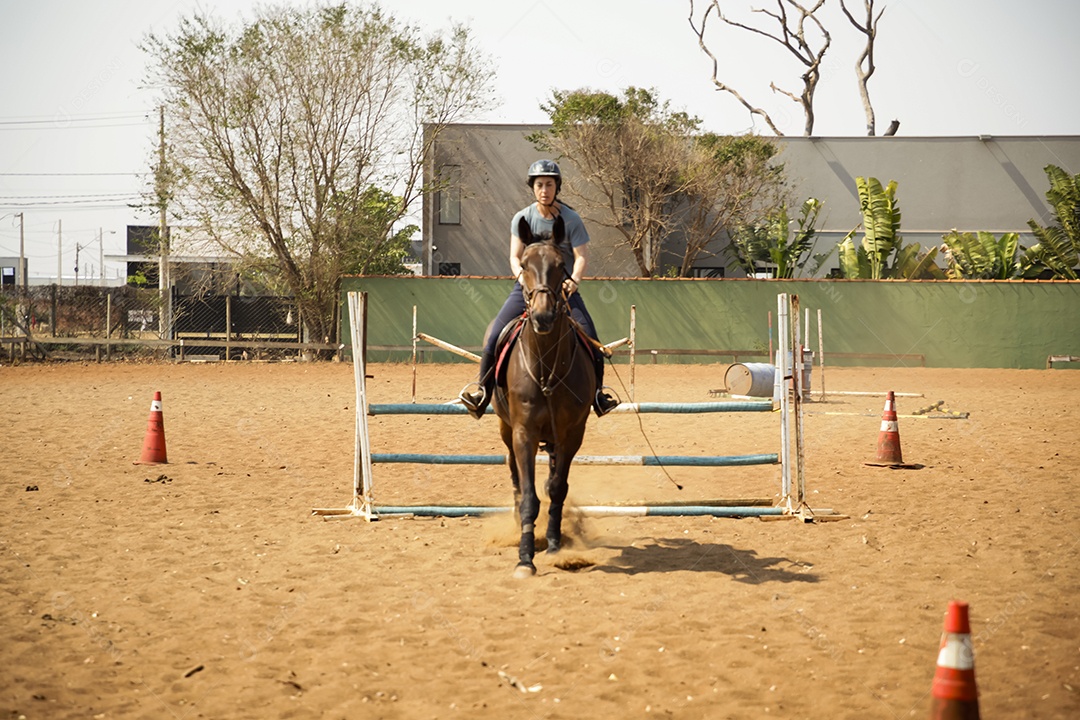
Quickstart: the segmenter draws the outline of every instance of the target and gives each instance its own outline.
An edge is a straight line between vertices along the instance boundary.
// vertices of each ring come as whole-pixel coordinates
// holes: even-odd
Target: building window
[[[456,165],[442,165],[439,175],[440,180],[439,201],[439,225],[458,225],[461,221],[461,167]]]
[[[776,279],[777,264],[773,263],[755,263],[754,270],[751,276],[756,279]]]
[[[725,278],[725,267],[692,267],[692,277],[697,278]]]
[[[438,265],[438,275],[443,276],[460,276],[461,274],[460,262],[440,262]]]

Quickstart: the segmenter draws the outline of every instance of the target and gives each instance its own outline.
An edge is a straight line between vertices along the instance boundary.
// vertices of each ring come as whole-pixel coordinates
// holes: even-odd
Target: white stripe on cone
[[[974,670],[973,649],[970,635],[948,633],[940,650],[937,662],[937,666],[958,670]]]
[[[885,432],[889,432],[898,433],[898,422],[894,420],[890,421],[883,420],[881,424],[880,431]]]
[[[162,412],[162,401],[156,400],[152,400],[150,411],[153,412]]]

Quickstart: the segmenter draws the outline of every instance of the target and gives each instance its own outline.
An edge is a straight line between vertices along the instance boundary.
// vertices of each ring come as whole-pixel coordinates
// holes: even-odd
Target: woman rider
[[[598,340],[595,327],[578,290],[587,266],[587,247],[589,236],[579,214],[556,198],[561,186],[561,174],[556,162],[543,159],[532,163],[527,172],[527,184],[532,190],[536,201],[515,214],[511,222],[510,265],[512,275],[517,278],[521,271],[521,260],[525,245],[517,233],[519,219],[526,218],[536,239],[552,238],[555,217],[563,217],[566,238],[561,246],[570,275],[563,284],[572,317],[593,340]],[[469,413],[478,419],[482,417],[490,401],[494,387],[495,346],[501,329],[524,312],[526,307],[520,283],[516,282],[498,315],[483,349],[481,358],[478,383],[471,383],[458,395]],[[593,405],[598,416],[604,416],[618,405],[619,401],[603,390],[604,356],[594,348],[597,390]],[[475,385],[478,389],[469,391]]]

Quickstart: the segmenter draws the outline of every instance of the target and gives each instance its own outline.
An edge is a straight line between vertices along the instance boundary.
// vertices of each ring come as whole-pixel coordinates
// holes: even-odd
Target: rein
[[[573,344],[577,339],[573,337],[574,331],[567,308],[560,292],[560,298],[557,302],[556,312],[560,317],[555,321],[562,326],[555,341],[553,354],[554,361],[547,378],[544,377],[546,368],[543,353],[538,353],[537,360],[540,377],[533,373],[532,363],[528,361],[529,347],[524,338],[519,341],[522,353],[526,355],[525,369],[529,376],[539,387],[546,401],[552,441],[558,437],[553,404],[554,387],[563,379],[555,376],[556,369],[553,364],[558,362],[564,339],[571,334],[571,341],[570,352],[574,350]],[[573,358],[567,362],[566,373],[570,372],[573,368]],[[544,287],[545,291],[552,292],[550,288]],[[529,322],[529,331],[533,330]]]
[[[556,293],[552,288],[544,286],[535,288],[531,293],[523,287],[523,293],[527,306],[531,312],[530,298],[539,293],[548,293],[556,297],[555,304],[556,323],[562,326],[555,341],[553,357],[557,363],[560,353],[565,336],[573,334],[573,327],[569,320],[569,308],[565,298],[561,292]],[[551,366],[549,374],[544,371],[549,369],[545,366],[543,355],[537,357],[540,377],[533,373],[532,363],[525,363],[526,369],[530,377],[540,388],[545,397],[550,401],[555,385],[561,378],[555,376],[556,368]],[[522,351],[528,353],[527,345],[522,342]],[[570,371],[572,363],[568,363],[567,372]],[[529,327],[536,334],[529,321]]]

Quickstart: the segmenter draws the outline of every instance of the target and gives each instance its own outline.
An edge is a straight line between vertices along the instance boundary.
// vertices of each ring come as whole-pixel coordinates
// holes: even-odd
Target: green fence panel
[[[776,296],[782,292],[797,294],[812,318],[807,346],[817,350],[817,310],[822,310],[825,357],[830,365],[1043,368],[1049,355],[1080,355],[1080,282],[955,281],[884,281],[591,279],[580,289],[604,343],[629,335],[630,308],[635,306],[638,362],[649,361],[648,351],[656,350],[656,362],[729,362],[735,352],[740,358],[764,360],[769,346],[769,312],[776,338]],[[418,331],[476,352],[486,329],[513,285],[509,279],[460,277],[349,277],[342,280],[342,336],[348,343],[349,333],[344,293],[361,290],[369,292],[369,355],[372,360],[406,360],[410,354],[413,305],[417,307]],[[457,361],[456,356],[421,343],[426,358]],[[688,355],[697,349],[713,355]]]

